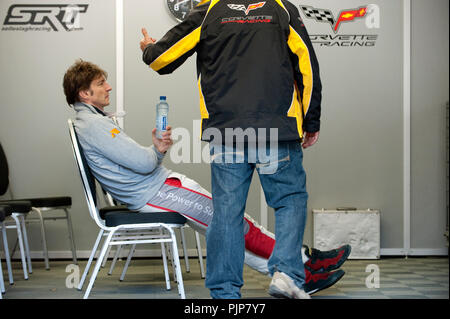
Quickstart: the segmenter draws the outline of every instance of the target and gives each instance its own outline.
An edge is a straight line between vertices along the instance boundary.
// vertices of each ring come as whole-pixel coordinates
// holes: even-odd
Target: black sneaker
[[[305,268],[311,271],[318,272],[329,272],[337,269],[341,267],[343,263],[347,260],[351,252],[351,245],[344,245],[336,249],[331,250],[327,251],[321,251],[317,249],[313,248],[308,248],[308,246],[304,245],[305,249],[305,253],[309,260],[305,264]]]
[[[311,272],[305,268],[305,276],[306,274],[304,289],[305,292],[310,295],[327,288],[333,285],[342,278],[345,273],[343,270],[339,270],[332,272]]]

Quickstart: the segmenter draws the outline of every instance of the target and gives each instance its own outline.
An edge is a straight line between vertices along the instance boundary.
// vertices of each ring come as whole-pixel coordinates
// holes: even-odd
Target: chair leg
[[[14,220],[16,224],[17,235],[18,239],[20,252],[21,256],[22,264],[24,275],[24,280],[28,280],[27,264],[26,262],[24,250],[24,246],[22,232],[21,227],[18,216],[19,214],[14,212],[11,216]]]
[[[112,238],[115,232],[116,231],[111,231],[108,235],[103,245],[99,258],[98,258],[93,272],[90,279],[89,284],[86,291],[84,296],[83,299],[87,299],[93,286],[95,280],[97,276],[103,260],[110,244]]]
[[[180,263],[178,251],[176,238],[173,229],[169,229],[172,240],[173,254],[173,260],[175,268],[176,277],[178,286],[178,291],[181,298],[182,299],[186,299],[185,294],[183,281],[182,276]]]
[[[168,243],[167,243],[166,247],[167,251],[168,259],[172,266],[172,267],[173,274],[174,278],[175,283],[177,279],[176,276],[175,266],[174,264],[172,250],[173,246]]]
[[[29,243],[28,239],[26,226],[24,214],[20,214],[19,217],[19,218],[21,221],[23,238],[24,242],[25,250],[28,266],[28,273],[32,274],[32,267],[30,251],[29,247]]]
[[[122,281],[123,281],[124,277],[126,273],[132,257],[135,250],[136,244],[135,245],[134,243],[130,249],[129,254],[126,261],[125,265],[119,280]]]
[[[72,223],[71,219],[70,214],[67,208],[64,209],[66,215],[68,230],[71,247],[73,260],[74,264],[78,264],[77,258],[76,249],[75,243],[73,230]]]
[[[200,264],[201,278],[205,278],[205,274],[204,267],[202,251],[200,239],[199,233],[196,231],[195,230],[196,244],[198,254],[199,264]]]
[[[113,260],[111,264],[110,269],[108,273],[108,275],[111,275],[116,263],[121,251],[122,247],[122,245],[119,245],[116,250]]]
[[[166,283],[166,289],[171,291],[170,278],[168,270],[167,259],[166,255],[165,244],[163,243],[161,243],[161,250],[163,262],[164,271]]]
[[[40,210],[34,207],[31,209],[36,212],[38,215],[40,221],[41,235],[42,245],[44,258],[46,271],[50,269],[47,245],[45,227],[44,220],[42,214]]]
[[[5,286],[4,283],[3,272],[1,260],[0,258],[0,299],[2,299],[2,294],[6,292]],[[2,233],[4,228],[3,226],[3,223],[0,223],[0,227],[2,228]],[[5,258],[7,256],[5,250]]]
[[[182,246],[184,255],[186,270],[187,274],[188,273],[190,272],[189,257],[187,252],[186,241],[185,237],[184,226],[182,227],[180,227],[181,241]]]
[[[85,279],[89,271],[91,264],[96,253],[100,242],[104,232],[104,230],[102,229],[100,230],[93,248],[92,249],[91,253],[86,266],[83,274],[78,287],[77,289],[80,291],[81,291],[84,284]]]
[[[2,294],[6,292],[5,286],[4,284],[3,273],[1,259],[0,260],[0,299],[2,299]]]
[[[101,267],[104,268],[107,261],[109,257],[111,249],[113,248],[111,246],[109,247],[108,248],[103,261],[102,262]]]
[[[8,244],[6,231],[6,227],[3,223],[2,227],[3,239],[4,252],[7,266],[9,281],[10,285],[14,284],[12,272],[11,260],[10,257]]]

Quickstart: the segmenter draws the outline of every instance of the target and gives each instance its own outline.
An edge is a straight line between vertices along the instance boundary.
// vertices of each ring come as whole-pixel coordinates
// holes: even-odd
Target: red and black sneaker
[[[312,272],[305,268],[305,278],[304,291],[310,295],[327,288],[333,285],[342,278],[345,273],[344,271],[340,269],[336,271],[332,272]]]
[[[328,272],[340,268],[350,255],[351,251],[351,245],[344,245],[336,249],[328,251],[321,251],[317,249],[313,248],[308,248],[308,246],[304,245],[305,249],[305,253],[309,260],[305,264],[305,268],[312,271],[317,272]]]

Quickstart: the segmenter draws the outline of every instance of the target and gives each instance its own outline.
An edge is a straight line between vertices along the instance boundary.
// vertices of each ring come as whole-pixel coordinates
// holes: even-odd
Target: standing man
[[[207,232],[207,275],[205,283],[213,298],[241,298],[240,290],[243,284],[244,240],[243,216],[249,187],[254,170],[258,172],[268,205],[275,209],[275,231],[276,243],[268,263],[269,271],[273,278],[268,292],[275,297],[297,298],[310,298],[304,291],[305,275],[303,263],[297,252],[301,249],[307,213],[306,177],[302,164],[302,149],[313,145],[318,139],[320,127],[321,99],[321,85],[318,63],[307,32],[295,6],[287,0],[269,0],[258,2],[254,0],[212,0],[202,2],[192,10],[186,20],[176,26],[157,42],[142,29],[144,37],[141,43],[144,62],[160,74],[171,73],[196,51],[197,55],[197,70],[202,122],[202,140],[210,142],[212,159],[211,168],[214,215]]]

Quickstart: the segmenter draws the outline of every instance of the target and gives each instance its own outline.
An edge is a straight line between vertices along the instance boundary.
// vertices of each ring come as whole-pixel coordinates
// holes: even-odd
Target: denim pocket
[[[291,160],[288,145],[279,144],[274,147],[268,148],[269,154],[267,154],[267,150],[258,149],[258,162],[256,165],[259,174],[273,174],[280,171],[289,166]]]

